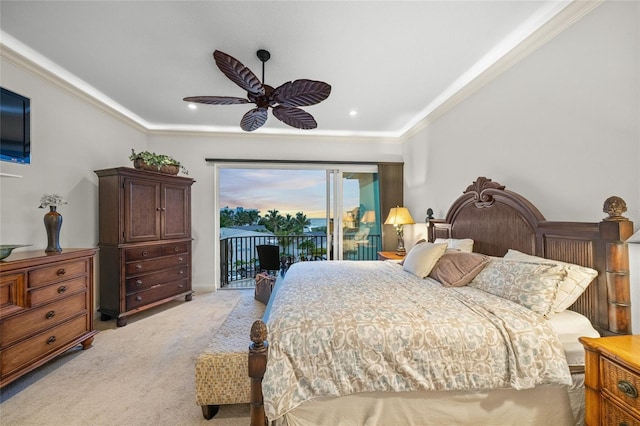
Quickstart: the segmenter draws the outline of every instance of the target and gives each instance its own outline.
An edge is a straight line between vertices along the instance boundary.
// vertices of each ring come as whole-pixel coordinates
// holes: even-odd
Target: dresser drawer
[[[144,247],[125,249],[125,262],[137,261],[142,260],[157,258],[161,255],[161,246],[153,246],[149,247]]]
[[[126,302],[127,310],[132,310],[159,300],[183,293],[184,292],[190,290],[188,280],[187,279],[179,281],[156,286],[147,290],[141,291],[133,294],[127,295]]]
[[[126,279],[126,288],[127,294],[150,288],[156,285],[172,282],[179,280],[185,279],[189,277],[189,268],[187,265],[142,275]]]
[[[637,414],[640,415],[640,376],[624,367],[617,364],[606,358],[602,358],[601,364],[602,372],[602,388],[603,392],[610,394],[624,402],[637,411]]]
[[[145,273],[169,268],[182,265],[188,265],[190,262],[190,256],[187,254],[181,254],[167,257],[162,257],[155,259],[144,261],[139,261],[127,263],[125,272],[127,277],[137,274]]]
[[[76,293],[80,291],[85,291],[88,287],[88,282],[89,278],[86,276],[82,276],[74,279],[35,289],[30,291],[28,297],[30,307],[36,307],[41,305],[67,296],[68,295]]]
[[[607,398],[603,399],[602,410],[603,410],[602,417],[602,425],[629,426],[640,426],[640,420],[639,420],[610,402]]]
[[[89,322],[87,316],[83,315],[39,334],[28,340],[3,350],[0,354],[1,364],[1,369],[0,373],[3,377],[22,366],[31,362],[67,344],[74,339],[83,335],[89,330]]]
[[[88,272],[88,260],[78,260],[76,261],[62,263],[38,269],[34,269],[28,272],[28,287],[33,288],[47,285],[54,282],[82,275],[86,275]]]
[[[177,243],[166,244],[162,246],[162,254],[166,256],[167,255],[182,254],[188,254],[190,250],[190,242],[179,242]]]
[[[22,314],[14,316],[0,323],[0,346],[4,346],[25,337],[56,325],[72,317],[87,311],[87,294],[84,292],[41,307],[27,311]]]

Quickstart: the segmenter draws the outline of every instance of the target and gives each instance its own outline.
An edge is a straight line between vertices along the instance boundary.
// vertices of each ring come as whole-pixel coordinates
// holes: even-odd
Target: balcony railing
[[[253,279],[260,270],[256,246],[261,245],[278,245],[280,249],[280,257],[284,259],[287,266],[300,261],[316,261],[333,259],[331,248],[327,249],[327,235],[319,235],[307,234],[303,235],[278,236],[274,235],[238,237],[229,237],[220,240],[220,254],[221,286],[224,287],[233,282],[242,280]],[[364,240],[355,240],[353,235],[344,235],[343,240],[343,258],[350,260],[377,260],[377,252],[381,250],[381,235],[370,235]]]

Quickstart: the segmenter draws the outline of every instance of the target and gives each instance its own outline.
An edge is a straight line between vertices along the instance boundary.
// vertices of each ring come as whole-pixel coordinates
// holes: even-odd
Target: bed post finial
[[[603,220],[614,221],[628,220],[622,214],[627,211],[626,203],[622,198],[615,196],[611,196],[605,200],[603,207],[603,212],[608,214],[608,217]]]

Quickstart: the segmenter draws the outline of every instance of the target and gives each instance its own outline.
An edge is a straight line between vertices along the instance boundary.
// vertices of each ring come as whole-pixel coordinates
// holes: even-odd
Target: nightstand
[[[380,251],[382,252],[377,252],[378,258],[378,260],[383,260],[381,261],[388,260],[400,260],[404,259],[405,256],[396,254],[395,252],[389,251]]]
[[[585,349],[585,424],[589,426],[614,425],[640,426],[640,335],[627,335],[598,338],[591,338],[583,337],[579,339]]]

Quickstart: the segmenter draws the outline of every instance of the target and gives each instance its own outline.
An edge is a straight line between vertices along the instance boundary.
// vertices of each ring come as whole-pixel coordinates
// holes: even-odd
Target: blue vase
[[[44,252],[62,252],[59,242],[60,231],[62,224],[63,217],[56,210],[57,206],[49,206],[50,210],[44,217],[44,223],[47,234],[47,247]]]

